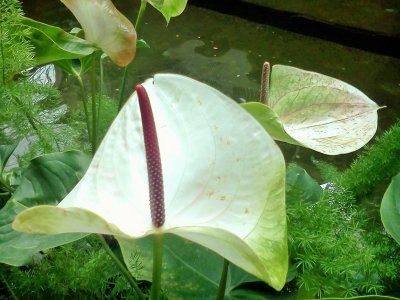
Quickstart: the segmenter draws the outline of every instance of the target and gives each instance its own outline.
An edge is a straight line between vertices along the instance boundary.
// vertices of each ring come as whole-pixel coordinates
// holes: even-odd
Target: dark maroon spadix
[[[162,169],[161,160],[157,135],[153,113],[148,95],[144,87],[140,85],[136,85],[136,91],[138,96],[141,115],[144,138],[145,150],[147,164],[150,200],[150,206],[152,222],[155,227],[160,227],[164,224],[165,220],[164,195]]]

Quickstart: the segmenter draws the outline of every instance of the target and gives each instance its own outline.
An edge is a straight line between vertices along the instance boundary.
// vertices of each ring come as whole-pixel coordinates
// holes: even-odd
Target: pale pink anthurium
[[[162,178],[156,167],[147,165],[143,130],[148,121],[142,119],[139,105],[138,92],[132,95],[113,123],[98,150],[85,176],[58,206],[38,206],[26,210],[17,216],[13,224],[14,230],[50,234],[73,232],[89,232],[114,235],[119,241],[139,238],[152,234],[172,233],[209,248],[236,265],[263,280],[279,291],[285,283],[288,261],[285,203],[284,193],[285,165],[281,152],[275,143],[258,122],[232,100],[218,91],[204,84],[184,76],[169,74],[160,74],[142,84],[149,97],[154,117],[162,166]],[[153,186],[159,180],[164,186],[153,193],[163,193],[165,216],[157,225],[153,225],[149,202],[149,179],[153,175]]]
[[[136,41],[137,37],[135,29],[133,25],[123,14],[118,11],[110,0],[61,0],[74,15],[81,25],[85,35],[85,39],[91,42],[103,50],[110,58],[114,63],[120,66],[125,66],[129,64],[135,56],[136,50]]]

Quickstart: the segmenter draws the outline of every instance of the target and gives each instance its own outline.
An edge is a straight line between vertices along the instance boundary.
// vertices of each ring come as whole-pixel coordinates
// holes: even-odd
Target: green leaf
[[[30,262],[33,254],[39,251],[74,241],[88,235],[72,233],[53,235],[29,234],[18,232],[12,229],[11,225],[16,215],[28,208],[38,204],[57,204],[76,184],[83,175],[90,162],[90,158],[81,152],[77,151],[68,151],[70,152],[47,154],[34,159],[23,173],[21,184],[7,203],[0,211],[0,262],[12,265],[18,266],[26,264]]]
[[[255,289],[246,287],[239,287],[231,292],[230,296],[232,297],[228,299],[237,300],[291,300],[296,299],[296,297],[295,293],[291,293],[286,295],[281,295],[273,292],[269,292],[262,290]]]
[[[40,206],[23,211],[13,223],[14,228],[22,231],[39,233],[92,232],[115,235],[127,239],[140,238],[151,234],[172,233],[208,248],[277,289],[281,289],[285,283],[288,264],[285,200],[285,163],[279,148],[261,126],[234,101],[211,87],[190,78],[173,74],[158,74],[143,84],[152,104],[162,163],[166,221],[162,227],[156,229],[152,224],[149,202],[148,175],[141,120],[137,93],[133,94],[114,121],[98,150],[88,171],[78,185],[57,207]]]
[[[61,60],[55,62],[53,63],[62,69],[69,74],[75,76],[81,76],[84,74],[92,67],[95,56],[96,55],[92,54],[87,56],[86,57],[73,59]]]
[[[320,198],[322,194],[322,189],[318,183],[302,168],[298,166],[294,165],[290,165],[287,170],[286,181],[286,199],[288,204],[290,202],[294,204],[300,200],[313,202],[317,202]]]
[[[173,235],[168,235],[164,236],[163,257],[162,284],[163,289],[167,292],[168,299],[214,299],[217,292],[223,264],[223,259],[218,255],[208,249]],[[144,239],[136,240],[118,239],[124,258],[125,262],[129,269],[136,278],[140,280],[152,281],[152,237],[148,237]],[[226,295],[241,283],[258,281],[258,279],[230,263],[227,281]]]
[[[99,49],[92,44],[85,40],[77,37],[66,32],[60,28],[43,23],[24,17],[22,19],[22,23],[28,30],[27,38],[28,38],[35,49],[35,57],[34,57],[36,65],[44,64],[66,59],[75,59],[90,55]]]
[[[136,48],[150,48],[150,46],[146,41],[142,39],[138,39],[136,43]]]
[[[292,144],[302,146],[301,143],[293,139],[290,135],[285,132],[284,126],[281,122],[277,114],[268,106],[258,102],[249,102],[240,104],[243,108],[253,116],[264,128],[271,136],[273,139]]]
[[[8,160],[16,148],[18,146],[19,142],[17,142],[12,145],[0,145],[0,177],[6,165]]]
[[[387,232],[395,239],[398,244],[400,244],[400,174],[399,174],[393,178],[391,183],[385,193],[382,201],[380,210],[381,218],[383,224]]]
[[[175,17],[180,15],[184,10],[185,9],[187,4],[187,0],[148,0],[146,1],[150,4],[162,14],[166,20],[167,23],[169,23],[171,17]]]
[[[390,296],[374,295],[368,295],[364,296],[349,297],[343,298],[321,298],[321,300],[349,300],[347,299],[353,300],[351,299],[358,300],[399,300],[400,298]]]
[[[270,108],[261,108],[262,104],[252,107],[251,113],[256,112],[255,118],[262,121],[264,128],[270,132],[276,139],[310,148],[325,154],[334,155],[347,153],[357,150],[367,143],[375,134],[377,127],[377,111],[379,107],[364,94],[349,84],[325,75],[279,64],[272,67],[269,99],[267,104]],[[264,125],[268,120],[272,121],[272,125]],[[270,113],[272,109],[275,114]]]

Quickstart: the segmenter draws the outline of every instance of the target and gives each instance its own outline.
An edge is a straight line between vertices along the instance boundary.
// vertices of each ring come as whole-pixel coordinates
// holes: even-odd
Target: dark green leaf
[[[62,153],[54,153],[46,155],[33,159],[30,164],[24,172],[22,176],[21,184],[6,205],[0,212],[0,262],[17,266],[26,264],[30,262],[33,254],[39,251],[74,241],[88,235],[86,234],[67,234],[51,235],[29,234],[18,232],[12,229],[11,225],[16,215],[29,207],[39,204],[57,204],[78,182],[85,172],[90,162],[90,158],[82,152],[76,151],[69,151]]]
[[[396,241],[396,242],[400,244],[400,174],[399,174],[393,178],[391,183],[385,193],[382,201],[380,210],[382,222],[386,230]]]
[[[276,292],[267,292],[263,290],[256,289],[245,287],[239,287],[231,292],[230,294],[230,298],[228,299],[237,300],[291,300],[296,299],[296,294],[282,295]]]
[[[290,165],[287,171],[286,178],[286,195],[287,203],[291,202],[294,203],[299,200],[315,202],[319,200],[322,193],[322,189],[314,179],[308,175],[306,171],[300,167],[295,165]]]
[[[92,66],[93,61],[96,55],[92,54],[81,58],[69,59],[55,61],[54,64],[56,65],[69,74],[75,76],[81,76],[87,72]]]
[[[17,142],[12,145],[0,145],[0,175],[1,175],[4,169],[9,158],[12,154],[19,143],[20,142]]]
[[[28,34],[27,37],[35,48],[35,63],[38,65],[54,62],[59,60],[81,58],[89,55],[100,49],[87,41],[70,34],[64,31],[60,28],[32,20],[26,17],[22,18],[22,23],[27,29]]]
[[[200,300],[215,299],[218,287],[223,264],[223,259],[218,255],[208,249],[181,238],[174,235],[165,235],[164,240],[163,265],[162,280],[162,289],[166,291],[169,299],[196,299]],[[152,236],[138,240],[130,240],[118,239],[121,247],[125,262],[135,277],[141,280],[146,280],[151,281],[152,271]],[[230,265],[228,274],[226,292],[228,294],[235,287],[242,283],[247,282],[259,281],[258,279],[233,265]],[[133,258],[138,257],[142,260],[139,263],[142,269],[138,272],[138,262]]]
[[[367,295],[365,296],[360,296],[344,298],[320,298],[323,300],[343,300],[348,299],[361,300],[399,300],[399,298],[395,297],[388,296],[374,295]]]

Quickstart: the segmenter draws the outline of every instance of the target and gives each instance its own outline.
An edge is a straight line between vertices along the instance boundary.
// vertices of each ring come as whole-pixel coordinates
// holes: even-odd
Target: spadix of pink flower
[[[285,165],[283,157],[278,147],[258,122],[232,100],[211,87],[189,78],[171,74],[160,74],[142,84],[146,90],[151,103],[158,137],[162,166],[165,206],[165,223],[157,228],[152,224],[149,200],[148,174],[140,112],[136,93],[131,96],[110,128],[84,177],[65,199],[57,206],[40,206],[28,209],[18,215],[13,224],[14,229],[21,231],[51,234],[70,232],[89,232],[114,235],[121,242],[126,239],[134,239],[153,234],[172,233],[207,247],[248,272],[262,279],[276,289],[281,289],[285,283],[288,261],[284,189]]]
[[[135,56],[136,50],[136,40],[137,38],[135,29],[131,22],[123,15],[118,11],[110,0],[61,0],[74,15],[81,25],[85,33],[85,39],[91,42],[103,50],[110,58],[114,63],[120,66],[125,66],[129,64]]]

